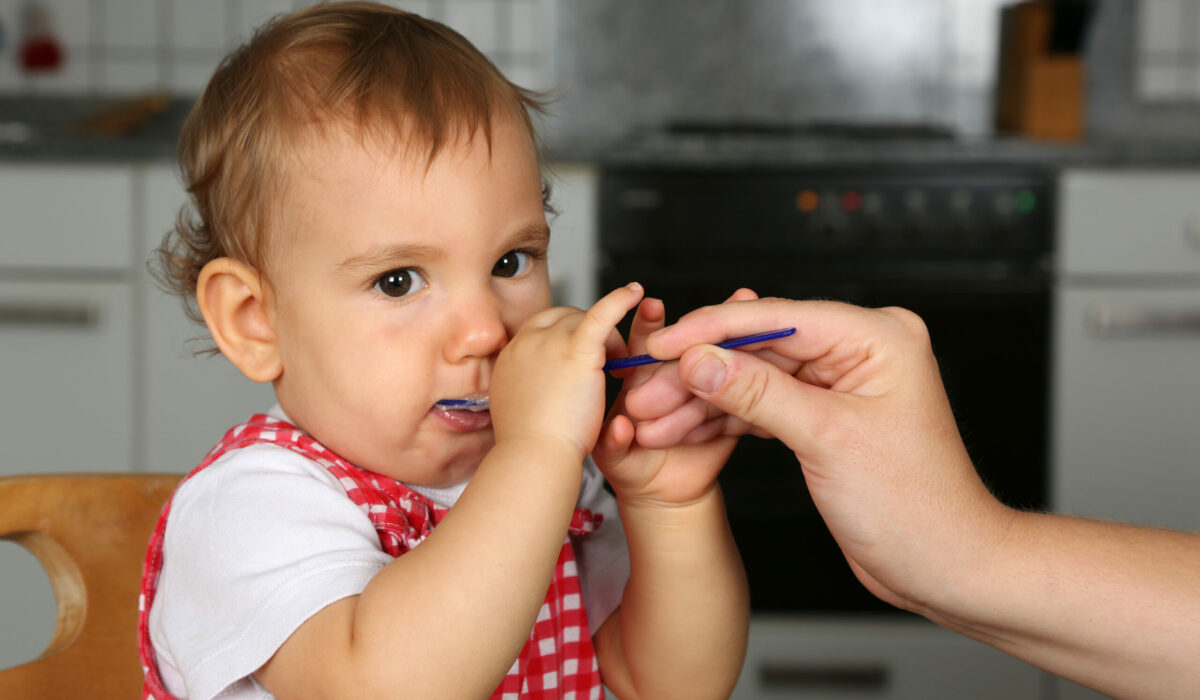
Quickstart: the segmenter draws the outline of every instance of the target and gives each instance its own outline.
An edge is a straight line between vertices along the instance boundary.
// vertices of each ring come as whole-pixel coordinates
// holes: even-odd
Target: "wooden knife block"
[[[1079,54],[1051,54],[1048,49],[1053,10],[1051,2],[1036,0],[1008,6],[1002,9],[999,64],[995,113],[995,125],[998,132],[1040,140],[1075,141],[1082,139],[1084,130],[1084,62]]]

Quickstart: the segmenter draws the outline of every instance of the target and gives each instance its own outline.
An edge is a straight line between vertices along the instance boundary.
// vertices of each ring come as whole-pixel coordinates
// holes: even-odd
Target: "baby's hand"
[[[578,450],[580,461],[591,451],[597,439],[603,419],[605,382],[602,368],[609,354],[621,354],[625,344],[614,327],[642,297],[643,288],[635,282],[609,293],[586,311],[568,307],[550,308],[529,318],[499,355],[493,373],[489,397],[496,443],[506,440],[527,440],[560,442]]]
[[[661,503],[687,503],[700,497],[713,487],[716,477],[736,443],[737,436],[747,432],[746,424],[730,417],[693,396],[678,380],[676,361],[644,367],[627,372],[623,387],[593,456],[618,495],[626,500],[635,499]],[[661,301],[647,298],[639,307],[633,321],[629,341],[629,354],[644,353],[646,336],[663,327],[665,314]],[[753,300],[756,296],[751,290],[738,290],[728,301]]]
[[[706,442],[719,435],[767,434],[762,431],[728,414],[696,397],[681,382],[678,375],[678,362],[671,361],[655,366],[635,381],[626,383],[622,394],[624,411],[636,424],[636,441],[643,447],[658,449],[680,444],[694,444]],[[753,290],[742,288],[733,293],[724,303],[754,300],[758,298]],[[755,352],[771,362],[774,354],[769,350],[761,350]],[[644,330],[646,336],[661,327],[660,323]]]

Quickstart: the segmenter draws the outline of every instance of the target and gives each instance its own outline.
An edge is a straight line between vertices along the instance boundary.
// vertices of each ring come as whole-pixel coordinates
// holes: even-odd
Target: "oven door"
[[[964,439],[982,478],[1004,502],[1021,507],[1044,507],[1046,500],[1046,431],[1049,312],[1049,287],[1044,275],[976,264],[923,266],[915,264],[877,268],[861,264],[790,266],[783,273],[776,261],[672,261],[669,266],[632,260],[613,260],[602,275],[602,288],[611,288],[635,279],[643,283],[649,295],[665,299],[669,322],[695,307],[718,303],[738,286],[749,286],[762,296],[834,299],[872,307],[901,306],[920,314],[929,328],[935,353]],[[757,611],[896,611],[873,597],[857,582],[814,507],[793,454],[778,441],[744,437],[720,477],[730,521],[748,573],[753,608]]]

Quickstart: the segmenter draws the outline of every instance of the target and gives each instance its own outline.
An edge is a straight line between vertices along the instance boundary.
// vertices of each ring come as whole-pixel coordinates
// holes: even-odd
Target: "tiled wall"
[[[1141,0],[1137,7],[1138,28],[1136,33],[1138,66],[1135,75],[1138,96],[1148,101],[1170,101],[1200,102],[1200,4],[1194,0]]]
[[[185,96],[199,93],[222,56],[241,42],[267,17],[315,3],[307,0],[37,0],[51,15],[55,32],[67,55],[61,69],[49,74],[25,74],[18,68],[17,47],[20,42],[22,9],[30,0],[0,0],[0,92],[10,94],[89,94],[110,95],[162,90]],[[387,3],[442,21],[467,36],[516,83],[535,89],[547,88],[552,71],[553,20],[554,0],[395,0]]]

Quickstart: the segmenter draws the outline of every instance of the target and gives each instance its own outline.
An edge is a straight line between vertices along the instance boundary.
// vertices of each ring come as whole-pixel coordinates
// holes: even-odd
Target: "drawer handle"
[[[86,304],[26,303],[0,303],[0,325],[86,327],[94,326],[99,322],[100,314],[99,309],[93,305]]]
[[[889,684],[889,676],[887,667],[876,665],[827,665],[781,664],[767,663],[759,667],[759,681],[764,689],[798,691],[805,690],[811,692],[817,690],[843,692],[883,692]]]
[[[1095,305],[1087,311],[1085,321],[1089,329],[1096,335],[1104,337],[1121,336],[1200,334],[1200,310],[1115,309],[1107,305]]]
[[[1184,238],[1186,243],[1194,250],[1200,250],[1200,218],[1191,216],[1185,224],[1184,229]]]

